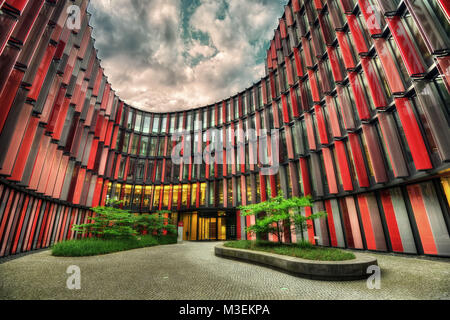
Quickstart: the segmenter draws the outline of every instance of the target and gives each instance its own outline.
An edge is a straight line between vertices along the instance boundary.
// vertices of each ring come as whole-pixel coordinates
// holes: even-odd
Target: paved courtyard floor
[[[369,253],[378,257],[378,262],[382,269],[381,289],[368,290],[366,281],[336,282],[328,282],[303,279],[261,266],[219,258],[214,255],[214,243],[185,242],[180,244],[147,248],[94,257],[72,258],[53,257],[49,250],[32,254],[0,264],[0,299],[158,299],[188,299],[210,300],[251,299],[368,299],[450,299],[450,262]],[[66,288],[66,282],[69,275],[65,272],[70,265],[78,265],[81,270],[81,290],[70,290]]]

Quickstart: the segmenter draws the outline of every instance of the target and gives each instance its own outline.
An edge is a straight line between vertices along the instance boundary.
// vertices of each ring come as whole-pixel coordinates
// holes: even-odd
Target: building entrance
[[[190,212],[180,213],[179,220],[183,222],[183,240],[190,241],[222,241],[236,239],[236,231],[235,214],[221,211],[216,212]]]

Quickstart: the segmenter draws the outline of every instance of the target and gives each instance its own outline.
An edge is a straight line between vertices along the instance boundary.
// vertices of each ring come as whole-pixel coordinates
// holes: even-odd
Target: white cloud
[[[196,58],[197,57],[209,58],[213,56],[215,54],[216,50],[216,49],[210,46],[204,45],[201,44],[199,40],[194,40],[192,45],[190,49],[189,48],[189,53],[192,57]]]
[[[209,35],[209,43],[205,44],[195,39],[183,39],[181,5],[180,0],[121,0],[119,5],[115,0],[114,8],[109,5],[110,0],[92,1],[89,10],[93,16],[91,22],[94,28],[94,36],[105,73],[119,97],[131,105],[147,110],[160,112],[179,110],[207,105],[229,97],[244,89],[260,79],[264,74],[264,63],[257,64],[258,55],[264,48],[265,43],[273,37],[273,30],[277,25],[284,6],[274,1],[258,0],[227,0],[228,10],[224,13],[219,1],[203,0],[191,17],[189,24],[190,31],[203,33]],[[191,63],[193,58],[197,59],[196,64]],[[224,19],[217,18],[219,13]]]

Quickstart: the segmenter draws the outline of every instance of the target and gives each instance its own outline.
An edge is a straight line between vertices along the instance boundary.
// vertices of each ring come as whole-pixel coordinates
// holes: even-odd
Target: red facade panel
[[[337,31],[336,33],[339,44],[339,46],[342,52],[342,55],[346,69],[354,69],[356,66],[352,51],[350,47],[347,33],[342,31]]]
[[[368,88],[371,94],[372,100],[376,108],[383,108],[387,107],[388,103],[384,92],[381,86],[381,81],[378,74],[375,69],[373,63],[372,59],[367,57],[361,57],[361,64],[364,71],[364,76],[367,78]]]
[[[392,92],[397,94],[401,94],[405,91],[405,87],[396,65],[394,61],[390,51],[384,38],[375,38],[374,41],[375,47],[381,62],[389,84],[390,88]]]
[[[407,98],[396,98],[395,101],[397,109],[408,143],[417,170],[425,170],[432,169],[433,167],[418,124],[410,103]]]
[[[390,30],[400,50],[402,57],[407,69],[410,76],[416,76],[420,77],[426,72],[423,61],[412,40],[409,36],[399,16],[395,16],[387,18]]]
[[[329,191],[330,194],[335,194],[339,193],[339,192],[336,179],[336,175],[334,166],[333,161],[333,157],[329,148],[323,148],[322,150],[326,175],[328,183]]]
[[[345,143],[342,141],[335,141],[335,145],[338,162],[339,168],[339,173],[340,173],[344,191],[351,191],[353,190],[353,186],[352,177],[350,171],[348,159],[346,152]]]
[[[381,148],[374,126],[372,125],[362,124],[363,134],[363,138],[365,139],[368,153],[372,166],[376,183],[383,183],[388,181],[388,178]]]
[[[328,134],[325,118],[323,112],[322,107],[318,105],[315,105],[315,111],[317,122],[318,130],[319,134],[320,142],[322,145],[326,145],[329,143]]]
[[[369,187],[370,185],[368,176],[365,163],[363,154],[361,149],[361,145],[358,134],[352,133],[348,134],[350,144],[355,165],[355,170],[357,174],[360,187]]]

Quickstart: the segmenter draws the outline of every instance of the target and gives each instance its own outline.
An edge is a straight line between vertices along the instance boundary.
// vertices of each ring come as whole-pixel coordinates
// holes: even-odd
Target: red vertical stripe
[[[345,145],[343,141],[335,141],[335,145],[337,156],[337,157],[339,164],[339,170],[341,177],[343,185],[344,191],[351,191],[353,190],[353,186],[352,179],[348,162],[348,159],[345,148]]]
[[[372,224],[366,197],[363,195],[358,195],[358,202],[360,210],[361,218],[363,225],[364,231],[367,247],[370,250],[377,250]]]
[[[310,243],[315,244],[315,237],[313,224],[312,220],[307,220],[307,229],[309,241]],[[308,217],[312,215],[312,210],[310,207],[306,207],[305,210],[305,216]]]
[[[333,213],[331,203],[331,201],[326,199],[325,204],[327,215],[328,224],[330,235],[331,244],[333,247],[337,247],[338,245],[337,239],[334,222],[333,217]]]
[[[431,227],[426,210],[420,185],[414,185],[406,187],[408,192],[417,226],[420,236],[423,248],[425,254],[432,254],[436,255],[438,253]]]
[[[397,109],[411,152],[417,170],[425,170],[433,168],[430,158],[421,133],[415,116],[410,103],[407,98],[396,98],[395,101]]]
[[[404,251],[400,234],[395,213],[390,194],[388,190],[383,190],[381,193],[381,199],[388,229],[393,251],[400,252]]]

